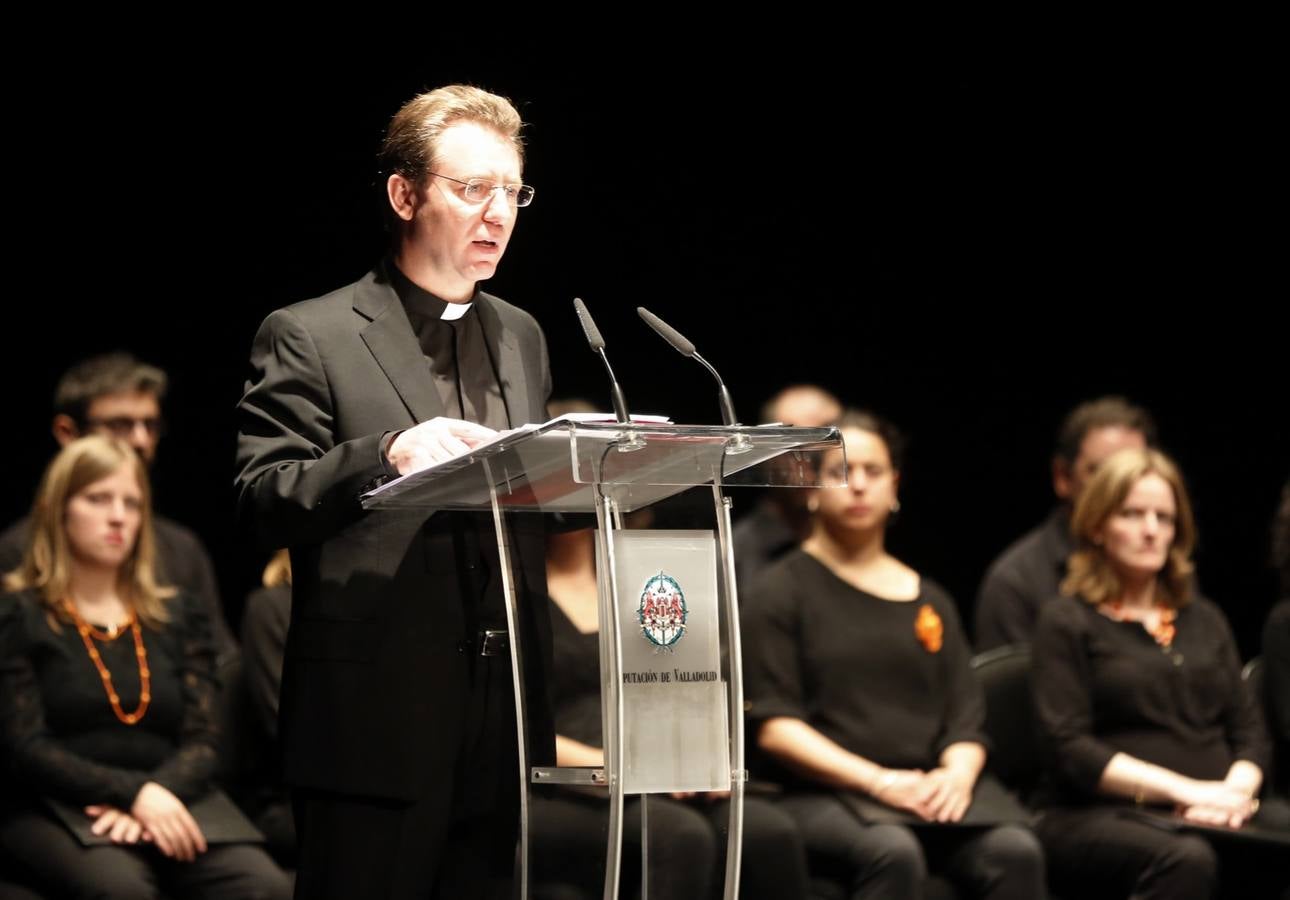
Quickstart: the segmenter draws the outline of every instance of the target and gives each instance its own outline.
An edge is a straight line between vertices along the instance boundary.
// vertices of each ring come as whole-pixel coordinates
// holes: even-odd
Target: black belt
[[[479,632],[474,640],[466,640],[459,643],[457,647],[459,653],[471,655],[476,654],[487,657],[505,655],[508,651],[508,632],[504,630],[496,630],[486,629]]]

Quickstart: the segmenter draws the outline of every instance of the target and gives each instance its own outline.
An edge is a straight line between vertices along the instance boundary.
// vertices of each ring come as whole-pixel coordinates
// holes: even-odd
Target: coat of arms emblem
[[[637,612],[643,636],[658,648],[672,649],[685,634],[688,613],[683,592],[674,578],[661,571],[658,575],[651,577],[646,583],[641,594]]]

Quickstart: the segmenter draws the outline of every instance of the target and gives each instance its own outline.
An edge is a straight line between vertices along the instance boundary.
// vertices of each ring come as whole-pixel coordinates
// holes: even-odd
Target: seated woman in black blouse
[[[812,869],[846,884],[850,898],[921,898],[928,869],[949,877],[970,897],[1031,899],[1044,896],[1044,865],[1038,841],[1025,826],[998,822],[1020,819],[1020,810],[999,791],[977,791],[984,761],[984,700],[969,665],[970,651],[950,596],[884,550],[884,533],[891,514],[898,509],[900,445],[893,428],[870,414],[848,411],[838,423],[847,449],[825,454],[824,475],[846,486],[819,490],[810,500],[814,528],[802,546],[768,570],[744,598],[744,657],[750,715],[758,724],[756,742],[776,765],[789,793],[781,803],[802,829]]]
[[[5,576],[6,593],[0,600],[0,732],[15,788],[0,811],[0,842],[9,858],[21,861],[35,885],[53,895],[146,898],[164,892],[197,897],[287,897],[289,881],[258,847],[242,844],[208,845],[188,806],[207,792],[215,765],[214,655],[210,629],[200,605],[156,583],[146,470],[126,443],[94,435],[68,444],[48,466],[37,493],[29,546],[19,569]],[[50,801],[61,802],[111,843],[85,846],[51,810]]]
[[[1169,830],[1136,815],[1135,804],[1176,810],[1183,821],[1238,829],[1255,814],[1269,750],[1265,728],[1240,680],[1240,662],[1228,624],[1216,605],[1193,595],[1191,555],[1196,531],[1187,494],[1175,463],[1158,451],[1126,449],[1104,461],[1081,495],[1071,522],[1078,549],[1071,556],[1063,591],[1071,596],[1045,605],[1033,645],[1036,708],[1051,756],[1051,804],[1037,827],[1057,884],[1094,886],[1121,897],[1182,899],[1211,897],[1218,881],[1213,847],[1200,836]]]

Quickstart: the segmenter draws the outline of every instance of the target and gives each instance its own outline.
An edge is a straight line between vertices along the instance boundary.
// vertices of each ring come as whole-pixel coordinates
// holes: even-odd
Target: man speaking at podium
[[[476,88],[456,84],[418,96],[398,110],[380,153],[392,240],[391,253],[365,277],[330,294],[274,311],[258,330],[239,416],[238,483],[240,513],[267,546],[289,546],[293,570],[293,603],[282,685],[280,728],[300,843],[297,897],[511,897],[518,820],[519,771],[505,605],[491,515],[410,510],[362,511],[358,495],[390,478],[425,468],[484,442],[502,429],[544,420],[551,385],[545,339],[534,317],[477,287],[493,275],[532,188],[522,183],[521,119],[510,101]],[[543,673],[549,670],[550,639],[540,535],[512,524],[529,699],[530,762],[551,763],[554,741]]]

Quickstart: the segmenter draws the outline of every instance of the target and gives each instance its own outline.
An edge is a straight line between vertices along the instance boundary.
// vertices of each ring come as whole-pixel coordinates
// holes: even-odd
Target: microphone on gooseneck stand
[[[638,307],[637,312],[643,320],[670,345],[684,356],[691,358],[698,362],[710,372],[718,384],[718,399],[724,426],[729,427],[740,425],[735,414],[731,395],[716,369],[696,351],[694,344],[658,317],[643,307]],[[751,449],[751,444],[745,435],[739,433],[731,439],[727,452],[732,453],[743,452]]]
[[[624,394],[615,376],[605,353],[605,342],[584,303],[580,298],[574,298],[574,307],[585,334],[591,350],[600,357],[608,374],[611,387],[611,400],[618,423],[628,425],[631,421],[628,413]],[[645,444],[638,435],[629,432],[625,441],[618,446],[622,450],[638,449]]]

